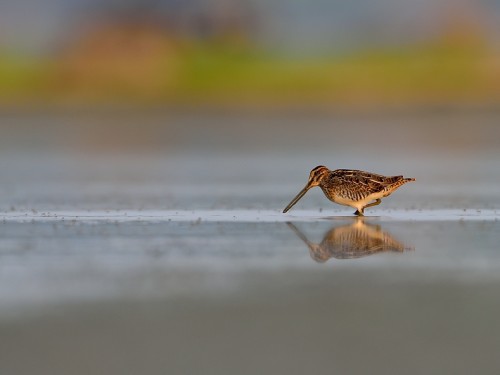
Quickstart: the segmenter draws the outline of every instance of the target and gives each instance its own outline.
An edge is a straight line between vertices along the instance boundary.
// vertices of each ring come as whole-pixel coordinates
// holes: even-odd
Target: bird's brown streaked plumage
[[[324,166],[316,166],[310,173],[308,182],[304,188],[289,204],[282,213],[285,213],[302,198],[309,189],[316,186],[320,187],[327,198],[336,203],[349,206],[356,208],[355,215],[362,216],[365,208],[374,206],[380,204],[382,198],[386,197],[402,185],[411,181],[415,181],[415,178],[406,178],[401,175],[395,176],[385,176],[378,174],[357,170],[339,169],[332,171]]]

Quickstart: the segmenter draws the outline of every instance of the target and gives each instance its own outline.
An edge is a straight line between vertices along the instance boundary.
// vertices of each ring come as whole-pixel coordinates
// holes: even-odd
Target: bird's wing
[[[402,176],[385,176],[373,173],[357,170],[352,170],[340,169],[333,171],[331,178],[335,180],[335,186],[339,186],[340,190],[350,190],[355,191],[362,196],[365,197],[371,194],[379,192],[389,185],[403,178]]]

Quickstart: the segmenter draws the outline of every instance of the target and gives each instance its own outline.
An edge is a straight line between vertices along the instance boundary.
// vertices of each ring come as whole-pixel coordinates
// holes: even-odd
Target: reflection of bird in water
[[[402,252],[406,250],[414,250],[414,248],[406,245],[398,241],[388,233],[382,230],[379,225],[373,225],[364,223],[361,217],[351,224],[338,227],[334,227],[327,232],[320,244],[310,242],[304,234],[293,224],[289,222],[287,224],[306,244],[309,248],[311,257],[318,262],[325,262],[332,257],[339,259],[348,259],[359,258],[381,252]]]
[[[415,178],[405,178],[402,176],[385,176],[373,173],[356,170],[352,170],[340,169],[332,171],[323,166],[319,166],[311,170],[308,182],[304,188],[289,204],[283,211],[284,214],[303,197],[309,189],[316,186],[320,186],[326,197],[335,203],[356,208],[354,215],[363,216],[365,208],[375,206],[381,203],[381,199],[388,196],[398,188],[408,182],[415,181]]]

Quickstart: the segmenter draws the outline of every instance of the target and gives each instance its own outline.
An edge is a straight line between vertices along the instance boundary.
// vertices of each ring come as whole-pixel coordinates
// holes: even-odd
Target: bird
[[[342,259],[353,259],[367,256],[382,252],[402,252],[410,250],[414,250],[414,247],[401,242],[396,239],[390,234],[382,229],[380,225],[375,225],[364,222],[365,218],[361,217],[356,217],[353,223],[346,225],[332,227],[324,236],[320,244],[309,241],[307,237],[291,222],[287,222],[287,225],[294,231],[297,236],[305,242],[309,249],[310,255],[314,260],[320,263],[325,262],[331,258]]]
[[[311,170],[307,184],[292,200],[283,211],[284,214],[291,209],[307,192],[311,188],[319,186],[327,198],[335,203],[356,208],[354,215],[363,216],[366,208],[375,206],[381,204],[381,199],[388,196],[402,185],[412,181],[416,181],[416,178],[406,178],[401,175],[395,176],[386,176],[359,170],[339,169],[333,171],[324,166],[320,165]]]

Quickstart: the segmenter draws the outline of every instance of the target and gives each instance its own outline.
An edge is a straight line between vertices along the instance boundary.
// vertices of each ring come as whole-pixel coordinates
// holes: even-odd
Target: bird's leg
[[[354,215],[359,216],[364,216],[364,209],[363,207],[360,211],[359,209],[354,212]]]
[[[370,207],[378,205],[381,203],[381,199],[376,199],[375,202],[373,202],[367,205],[362,208],[362,212],[364,212],[364,209]]]

